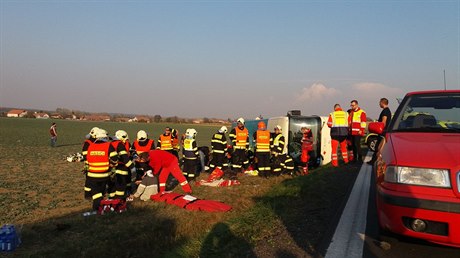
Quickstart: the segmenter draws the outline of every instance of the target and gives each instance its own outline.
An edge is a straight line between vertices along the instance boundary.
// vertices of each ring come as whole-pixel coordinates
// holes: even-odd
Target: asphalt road
[[[344,257],[349,258],[355,257],[374,258],[460,258],[460,249],[438,245],[415,239],[395,235],[387,233],[380,235],[377,219],[375,203],[375,187],[373,183],[374,179],[371,166],[364,163],[360,171],[336,229],[325,255],[326,258]]]

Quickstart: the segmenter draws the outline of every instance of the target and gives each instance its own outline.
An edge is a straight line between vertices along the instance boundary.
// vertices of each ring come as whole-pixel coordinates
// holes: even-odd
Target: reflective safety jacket
[[[272,136],[273,141],[272,142],[271,149],[273,153],[282,154],[284,150],[285,142],[285,137],[281,134],[283,133],[277,133],[279,134],[275,134],[273,138]]]
[[[344,111],[340,108],[337,108],[334,112],[330,113],[329,116],[327,124],[330,129],[331,127],[331,131],[330,134],[332,137],[335,136],[347,136],[348,134],[348,113]]]
[[[82,156],[84,157],[84,161],[85,159],[86,161],[87,151],[89,147],[95,140],[94,138],[92,138],[85,140],[85,141],[82,148]]]
[[[171,134],[167,135],[163,134],[159,137],[157,149],[166,150],[172,150],[173,148],[173,139]]]
[[[150,139],[140,142],[137,140],[134,141],[132,146],[138,155],[144,152],[149,152],[149,151],[154,149],[155,148],[154,144],[154,140]]]
[[[213,154],[214,153],[220,153],[225,154],[223,153],[227,152],[227,142],[225,134],[219,132],[214,134],[211,140],[211,145]]]
[[[247,129],[247,128],[240,129],[237,127],[236,127],[230,132],[229,137],[231,138],[233,146],[237,149],[247,149],[249,146],[249,133]]]
[[[256,147],[255,151],[258,152],[270,152],[270,147],[271,141],[270,132],[266,130],[258,130],[254,133],[255,149]]]
[[[110,142],[95,142],[89,146],[87,155],[88,171],[87,176],[95,178],[104,178],[109,176],[109,172],[111,169],[111,164],[115,163],[117,159],[117,154]]]
[[[118,159],[118,161],[116,171],[117,174],[126,175],[128,175],[128,170],[130,170],[134,165],[134,163],[130,160],[129,155],[129,142],[127,141],[126,140],[124,144],[121,140],[115,140],[111,142],[117,153]]]
[[[183,152],[183,158],[188,159],[194,160],[197,159],[198,155],[199,155],[196,140],[194,139],[187,139],[187,137],[184,141]]]
[[[351,135],[358,135],[362,136],[365,134],[366,122],[366,115],[365,111],[359,108],[357,109],[359,110],[352,110],[348,120],[349,122],[349,126],[351,131]]]

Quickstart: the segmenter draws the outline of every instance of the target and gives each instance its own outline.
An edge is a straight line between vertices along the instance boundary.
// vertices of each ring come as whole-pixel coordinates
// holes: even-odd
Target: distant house
[[[84,117],[83,120],[94,121],[109,121],[111,120],[110,116],[106,115],[88,115]]]
[[[135,117],[130,121],[135,122],[139,122],[150,123],[150,118],[146,116],[137,116]]]
[[[40,119],[48,119],[51,117],[46,113],[40,112],[36,112],[33,114],[35,118]]]
[[[7,117],[23,117],[27,115],[27,111],[26,110],[12,109],[14,110],[10,110],[7,114]]]
[[[58,113],[54,113],[50,115],[51,118],[56,119],[63,119],[63,116],[60,114]]]

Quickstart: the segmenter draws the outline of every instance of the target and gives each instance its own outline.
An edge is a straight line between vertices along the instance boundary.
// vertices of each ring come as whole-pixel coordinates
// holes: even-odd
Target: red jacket
[[[152,168],[154,174],[158,174],[162,168],[164,168],[169,167],[169,166],[174,164],[178,165],[178,161],[176,157],[177,156],[175,156],[169,152],[162,150],[150,150],[149,155],[150,159],[149,164]]]

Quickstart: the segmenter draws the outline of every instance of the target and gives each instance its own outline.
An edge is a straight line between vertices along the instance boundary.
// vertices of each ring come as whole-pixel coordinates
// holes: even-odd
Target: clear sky
[[[348,109],[350,101],[355,98],[370,117],[377,118],[380,111],[377,103],[382,96],[390,99],[390,108],[396,108],[396,98],[402,97],[408,91],[444,88],[444,69],[448,89],[460,89],[460,1],[163,1],[14,1],[0,0],[0,84],[0,106],[53,110],[60,108],[93,112],[105,112],[187,117],[253,118],[260,114],[265,117],[285,115],[288,110],[299,109],[305,114],[327,115],[336,102]]]

